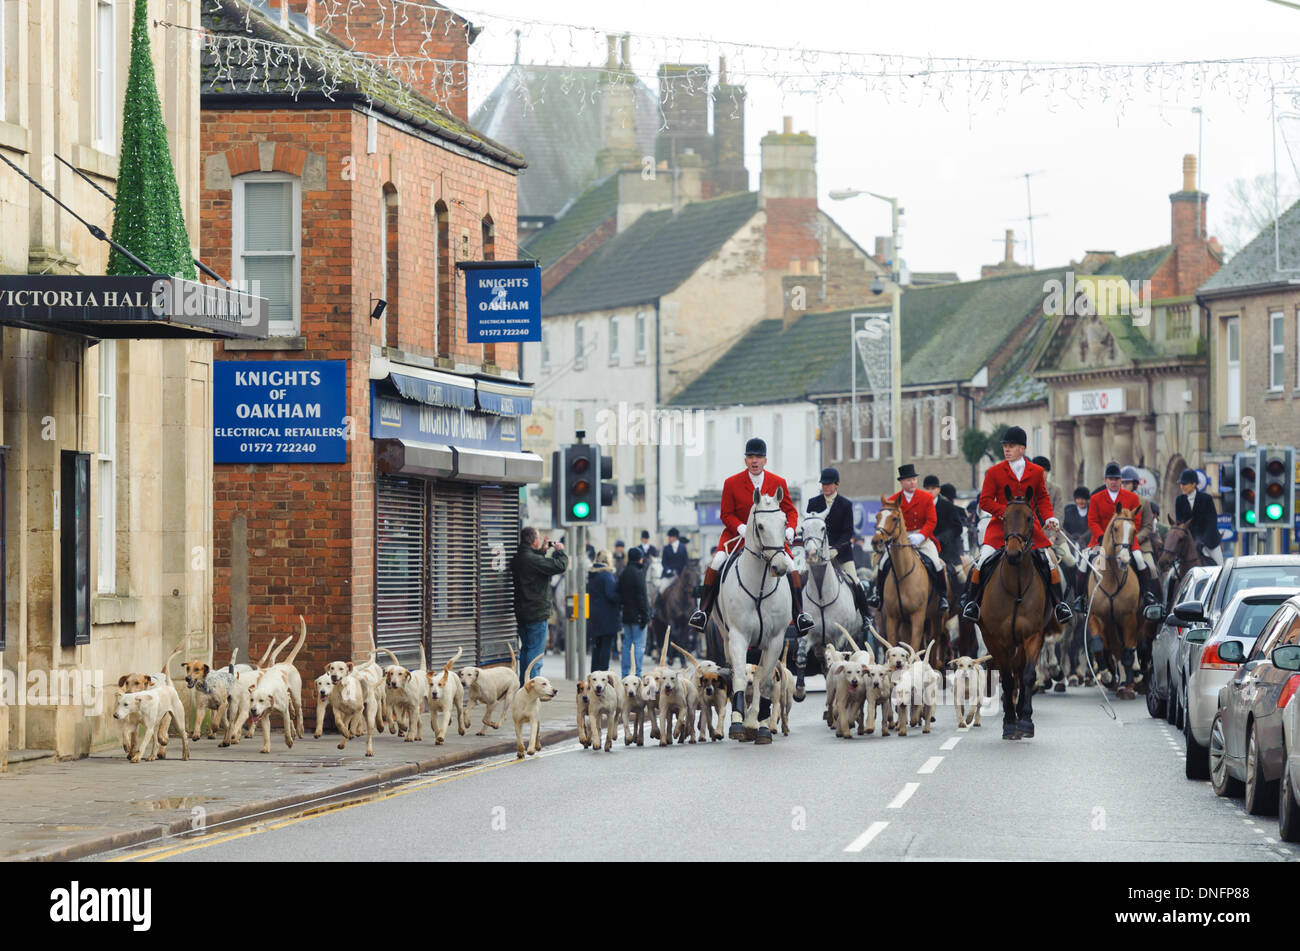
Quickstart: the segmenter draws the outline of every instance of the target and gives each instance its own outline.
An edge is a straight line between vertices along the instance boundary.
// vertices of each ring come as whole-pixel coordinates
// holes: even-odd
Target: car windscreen
[[[1229,638],[1241,640],[1247,654],[1252,649],[1254,642],[1285,599],[1279,596],[1276,600],[1244,601],[1238,605],[1237,609],[1231,618],[1225,618],[1225,623],[1221,624],[1215,636],[1215,641]]]
[[[1245,566],[1234,569],[1228,579],[1228,586],[1219,603],[1226,606],[1237,592],[1254,588],[1271,587],[1292,588],[1300,590],[1300,564],[1290,565],[1260,566]]]
[[[1188,599],[1198,600],[1202,600],[1207,593],[1207,589],[1211,581],[1214,580],[1215,575],[1206,575],[1195,580],[1193,586],[1191,593]]]

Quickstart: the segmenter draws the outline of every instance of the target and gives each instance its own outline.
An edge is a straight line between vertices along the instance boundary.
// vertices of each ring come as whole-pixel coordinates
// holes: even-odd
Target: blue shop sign
[[[379,393],[372,381],[371,392],[371,437],[377,439],[401,439],[411,442],[520,453],[520,418],[475,412],[464,408],[436,406],[406,401]]]
[[[869,500],[852,502],[852,507],[854,518],[854,533],[859,535],[868,536],[875,532],[875,516],[882,507],[878,499]]]
[[[468,341],[472,343],[504,343],[541,340],[541,269],[537,261],[458,262],[457,267],[465,272],[468,325]]]
[[[213,463],[341,463],[346,461],[347,404],[346,361],[260,361],[214,361]]]
[[[710,526],[717,526],[722,525],[720,513],[720,502],[713,502],[709,503],[696,503],[697,517],[697,523],[699,527]]]
[[[1231,515],[1223,514],[1217,515],[1217,527],[1221,537],[1224,542],[1231,542],[1236,540],[1236,533],[1233,526],[1233,519]]]

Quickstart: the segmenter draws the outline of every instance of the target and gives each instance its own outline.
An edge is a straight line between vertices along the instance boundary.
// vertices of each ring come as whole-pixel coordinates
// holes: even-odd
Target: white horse
[[[730,565],[721,581],[713,616],[722,633],[732,678],[732,722],[728,736],[744,741],[753,740],[759,745],[771,743],[771,733],[766,723],[772,696],[774,673],[784,645],[785,633],[791,618],[792,600],[787,575],[794,565],[785,548],[786,517],[780,506],[784,494],[779,488],[774,496],[764,496],[756,489],[744,537],[743,550]],[[747,651],[751,648],[763,649],[756,676],[757,702],[745,708]],[[759,726],[760,717],[766,725]]]
[[[827,643],[839,650],[847,650],[847,645],[833,628],[858,633],[862,627],[862,619],[854,601],[853,593],[841,577],[833,560],[834,552],[829,546],[824,513],[805,513],[802,526],[803,547],[808,567],[808,578],[804,588],[804,610],[813,621],[813,627],[798,642],[795,665],[796,681],[794,699],[801,702],[805,696],[804,680],[807,659],[809,652],[823,660]]]

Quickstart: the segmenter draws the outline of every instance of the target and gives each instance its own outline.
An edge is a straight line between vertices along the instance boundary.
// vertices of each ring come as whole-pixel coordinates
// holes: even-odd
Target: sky
[[[652,3],[533,0],[453,0],[453,8],[485,29],[472,49],[471,108],[490,91],[514,57],[518,28],[522,62],[594,65],[604,62],[604,31],[632,34],[632,66],[653,90],[659,62],[707,62],[716,73],[718,53],[726,53],[732,81],[746,84],[746,156],[751,188],[758,187],[759,139],[790,115],[796,131],[807,130],[818,138],[818,188],[823,207],[867,249],[889,230],[889,206],[867,197],[832,202],[831,189],[856,188],[897,196],[904,209],[902,256],[913,271],[956,271],[962,279],[977,278],[981,265],[1002,260],[1004,230],[1017,231],[1017,261],[1030,262],[1025,173],[1032,173],[1033,258],[1040,267],[1062,265],[1090,250],[1138,251],[1170,242],[1169,194],[1182,188],[1182,155],[1199,152],[1211,234],[1223,234],[1227,187],[1234,179],[1274,172],[1273,84],[1300,86],[1300,58],[1272,68],[1246,65],[1211,73],[1209,84],[1166,69],[1102,82],[1097,71],[1034,71],[1034,86],[999,73],[983,95],[967,98],[968,77],[934,74],[929,91],[863,75],[868,60],[835,54],[878,54],[1052,62],[1141,63],[1266,56],[1286,58],[1300,35],[1300,11],[1263,0],[1091,0],[1086,5],[1038,0],[910,0],[906,2],[803,0],[796,5],[728,0],[656,0]],[[1284,191],[1298,189],[1300,181],[1283,148],[1279,179]],[[831,51],[811,59],[807,50]]]

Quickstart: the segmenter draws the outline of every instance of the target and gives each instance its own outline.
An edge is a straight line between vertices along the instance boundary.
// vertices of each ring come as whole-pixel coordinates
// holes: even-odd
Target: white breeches
[[[1202,549],[1202,554],[1210,559],[1219,566],[1223,566],[1223,559],[1222,546],[1212,549]]]
[[[1132,563],[1137,570],[1142,571],[1148,568],[1143,552],[1140,550],[1128,550]],[[1080,567],[1090,567],[1100,550],[1100,548],[1092,548],[1084,551],[1084,565]]]
[[[990,555],[998,550],[986,544],[981,546],[975,566],[978,567],[982,565]],[[1047,557],[1052,567],[1056,567],[1060,560],[1055,551],[1050,547],[1042,550],[1047,551]]]
[[[711,562],[711,568],[715,571],[719,571],[725,563],[728,556],[726,552],[721,550],[717,550]]]
[[[937,567],[941,566],[941,562],[936,545],[932,539],[925,538],[921,544],[915,547],[918,552],[930,559],[931,563]],[[888,550],[881,556],[880,567],[883,567],[889,560]]]

